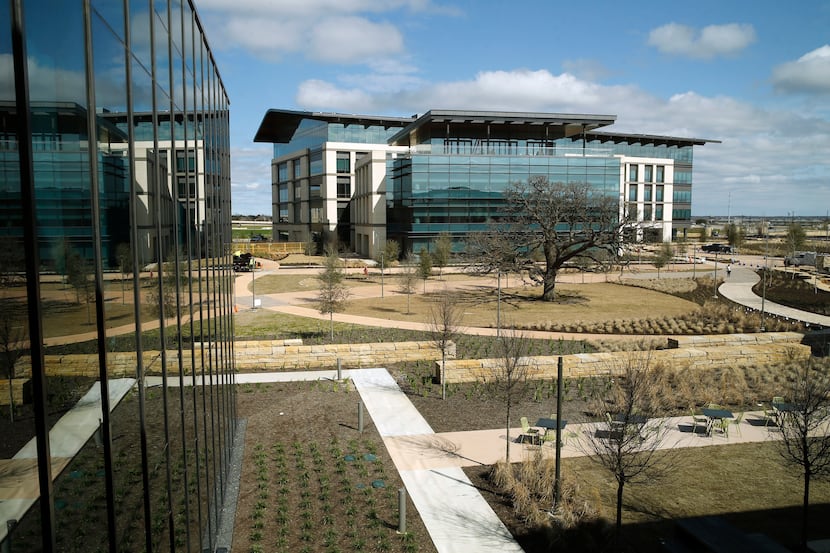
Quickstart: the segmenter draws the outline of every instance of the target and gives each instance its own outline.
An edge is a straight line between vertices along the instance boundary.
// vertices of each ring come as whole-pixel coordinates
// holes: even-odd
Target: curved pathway
[[[736,266],[720,286],[719,293],[731,301],[760,312],[766,313],[819,326],[830,327],[830,317],[801,310],[774,303],[759,296],[753,292],[753,287],[760,279],[753,269],[741,266]]]

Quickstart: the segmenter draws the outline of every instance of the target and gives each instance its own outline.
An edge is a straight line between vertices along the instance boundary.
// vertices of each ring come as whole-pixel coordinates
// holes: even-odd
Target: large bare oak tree
[[[601,190],[581,182],[550,182],[546,176],[532,176],[525,182],[513,182],[504,193],[503,215],[487,231],[473,234],[467,242],[467,251],[473,271],[483,273],[516,271],[525,274],[533,281],[543,286],[541,300],[555,301],[556,276],[566,263],[577,257],[607,260],[609,256],[616,256],[621,251],[623,231],[630,223],[621,213],[618,193]]]

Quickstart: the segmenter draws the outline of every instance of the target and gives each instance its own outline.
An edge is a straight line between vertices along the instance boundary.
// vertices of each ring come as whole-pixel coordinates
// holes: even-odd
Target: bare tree
[[[432,273],[432,258],[426,248],[422,248],[419,253],[419,265],[418,270],[419,276],[424,280],[424,293],[426,293],[426,283]]]
[[[530,279],[543,285],[541,300],[555,301],[556,276],[565,263],[577,256],[594,256],[603,251],[615,256],[620,251],[623,239],[623,229],[631,226],[625,217],[621,218],[618,197],[596,189],[585,182],[551,183],[545,176],[532,176],[525,182],[512,183],[504,193],[504,217],[482,236],[469,241],[467,246],[468,254],[477,272],[503,271],[508,263],[514,271],[526,273]]]
[[[446,400],[446,355],[448,349],[457,336],[463,313],[458,304],[457,298],[445,289],[438,297],[437,301],[430,308],[430,325],[433,335],[433,344],[440,349],[442,355],[441,370],[442,399]]]
[[[332,340],[334,339],[333,326],[333,313],[341,311],[345,308],[346,302],[349,295],[349,291],[344,282],[345,276],[340,260],[335,252],[331,251],[325,258],[324,270],[316,277],[320,283],[320,288],[317,299],[318,310],[322,314],[330,314],[330,335]]]
[[[117,245],[116,250],[116,256],[120,273],[121,280],[122,304],[125,304],[125,276],[133,272],[133,260],[131,248],[129,242],[122,242]]]
[[[780,452],[784,462],[801,468],[803,480],[803,496],[801,546],[806,551],[808,529],[810,484],[813,477],[830,475],[830,435],[828,425],[830,421],[830,364],[826,361],[809,361],[793,365],[788,368],[791,385],[789,401],[792,409],[780,414],[779,425],[782,439],[779,443]]]
[[[660,277],[660,270],[668,264],[671,260],[673,258],[674,252],[670,244],[668,243],[663,243],[659,248],[654,258],[653,263],[658,272],[658,280]]]
[[[13,388],[17,362],[23,353],[23,343],[25,336],[25,331],[22,318],[19,314],[18,310],[13,308],[9,309],[10,305],[5,305],[4,313],[0,320],[0,359],[8,381],[9,397],[9,410],[10,422],[14,424],[14,416],[15,408]]]
[[[623,493],[626,485],[655,480],[665,474],[672,467],[673,459],[670,454],[658,454],[667,437],[669,428],[660,419],[665,413],[667,394],[663,393],[663,372],[661,368],[653,366],[648,352],[632,352],[619,366],[609,367],[612,376],[606,394],[595,399],[591,409],[607,417],[598,425],[596,432],[590,433],[580,446],[589,457],[610,472],[617,482],[615,541],[619,546],[622,523]]]
[[[418,277],[418,268],[411,264],[411,257],[408,253],[402,261],[400,270],[397,276],[398,282],[398,291],[407,296],[407,314],[411,314],[411,296],[415,291],[416,282]]]
[[[434,251],[432,252],[433,264],[439,268],[439,276],[442,276],[443,267],[447,266],[452,252],[452,240],[448,232],[441,232],[434,242]]]
[[[530,345],[528,339],[515,328],[501,334],[496,343],[496,349],[498,356],[496,363],[492,367],[492,382],[496,394],[504,401],[505,407],[506,451],[505,460],[509,463],[511,417],[512,406],[525,391],[528,373],[531,366],[531,360],[527,357]]]

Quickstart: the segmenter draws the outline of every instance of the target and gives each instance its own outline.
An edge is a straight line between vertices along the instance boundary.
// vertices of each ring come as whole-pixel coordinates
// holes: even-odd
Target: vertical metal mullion
[[[162,241],[162,185],[166,186],[167,174],[162,179],[159,151],[159,139],[158,84],[157,73],[155,21],[156,15],[154,0],[149,0],[150,22],[150,45],[152,94],[153,154],[155,158],[154,163],[155,199],[154,203],[156,226],[156,257],[158,265],[157,288],[159,300],[159,331],[162,383],[163,423],[167,508],[167,520],[170,545],[170,551],[175,551],[173,516],[172,480],[171,470],[168,392],[167,345],[166,330],[166,312],[164,304],[164,261]]]
[[[182,344],[182,311],[181,270],[182,266],[180,258],[182,247],[181,241],[179,209],[179,197],[177,187],[178,167],[174,162],[171,174],[174,213],[173,218],[175,251],[174,266],[176,277],[176,302],[177,358],[179,382],[179,407],[178,414],[181,427],[181,454],[183,470],[185,523],[184,527],[187,552],[191,550],[189,493],[187,439],[185,407],[184,356]],[[176,115],[173,52],[173,23],[172,2],[167,2],[169,36],[168,47],[170,94],[171,149],[175,152],[177,140],[173,123]],[[189,182],[187,181],[188,149],[186,128],[187,124],[186,113],[185,86],[182,82],[182,119],[184,130],[185,189],[189,192]],[[181,48],[184,49],[184,20],[182,3],[178,2],[179,14],[178,28],[181,33]],[[186,71],[183,51],[181,69],[183,79]],[[190,228],[185,225],[185,241]],[[188,283],[191,277],[188,271]]]
[[[109,541],[109,549],[112,553],[116,552],[116,532],[112,454],[110,404],[109,397],[107,347],[106,337],[101,229],[100,220],[100,192],[98,162],[98,144],[93,46],[92,41],[92,16],[89,0],[83,0],[85,62],[85,69],[87,104],[87,135],[90,178],[90,204],[92,223],[92,237],[95,279],[95,303],[100,395],[101,399],[107,517],[107,530]]]
[[[18,119],[17,126],[18,158],[20,174],[22,216],[24,229],[25,266],[32,383],[36,441],[38,481],[39,485],[42,544],[44,553],[51,553],[56,550],[55,521],[47,405],[42,321],[39,274],[40,260],[37,239],[36,197],[34,179],[31,117],[28,84],[28,61],[25,37],[25,21],[22,0],[11,0],[11,30],[16,108]]]
[[[200,222],[201,228],[197,243],[197,256],[199,268],[199,276],[198,289],[199,293],[200,349],[200,364],[202,399],[202,426],[204,438],[202,446],[205,454],[204,466],[205,486],[208,502],[207,524],[208,548],[212,548],[214,544],[213,529],[215,525],[211,514],[212,510],[210,497],[215,481],[211,476],[211,459],[208,454],[211,441],[209,434],[208,397],[210,390],[210,384],[209,380],[210,372],[206,361],[205,334],[206,327],[209,323],[208,281],[205,282],[205,289],[203,290],[202,280],[203,272],[202,258],[209,259],[207,247],[207,209],[201,207],[200,188],[207,190],[206,178],[205,119],[205,75],[204,44],[200,43],[199,53],[200,97],[199,118],[201,130],[202,150],[202,163],[205,167],[202,172],[202,187],[197,187],[197,199],[196,204],[197,218]],[[204,274],[208,275],[208,267],[205,261]],[[209,350],[206,355],[209,361]]]
[[[145,376],[143,354],[143,329],[141,315],[141,283],[139,249],[140,234],[138,230],[137,205],[139,193],[135,171],[136,165],[133,98],[132,91],[132,55],[130,5],[128,0],[124,0],[124,28],[126,48],[125,55],[127,113],[128,155],[130,167],[130,199],[129,203],[133,269],[133,294],[135,327],[136,361],[136,376],[138,396],[140,453],[141,457],[145,550],[152,551],[151,514],[148,447],[147,438]]]

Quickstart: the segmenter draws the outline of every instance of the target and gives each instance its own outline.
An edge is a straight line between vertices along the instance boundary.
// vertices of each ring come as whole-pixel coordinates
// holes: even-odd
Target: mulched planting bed
[[[405,536],[398,534],[398,492],[402,482],[368,414],[364,410],[364,433],[357,432],[359,395],[348,382],[317,381],[238,386],[238,416],[247,420],[241,487],[235,526],[233,548],[234,552],[319,552],[330,553],[352,551],[381,552],[436,552],[413,504],[408,500]]]

